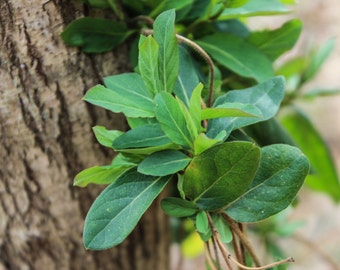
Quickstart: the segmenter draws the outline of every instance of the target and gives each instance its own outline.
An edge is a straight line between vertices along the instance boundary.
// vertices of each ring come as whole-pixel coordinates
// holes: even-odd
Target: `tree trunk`
[[[122,117],[86,104],[81,100],[86,90],[92,86],[101,82],[102,77],[128,70],[127,49],[123,46],[111,53],[103,55],[89,56],[74,48],[67,48],[60,39],[60,33],[67,24],[77,17],[83,16],[86,11],[79,1],[53,0],[45,1],[41,0],[21,1],[0,0],[0,9],[0,163],[0,269],[144,269],[168,269],[168,225],[157,200],[143,217],[140,224],[128,239],[120,246],[107,251],[93,252],[85,250],[82,241],[82,233],[84,217],[100,189],[92,185],[84,189],[73,187],[72,180],[79,171],[90,166],[110,164],[113,154],[96,143],[91,129],[92,125],[103,125],[108,128],[124,129],[125,125]]]

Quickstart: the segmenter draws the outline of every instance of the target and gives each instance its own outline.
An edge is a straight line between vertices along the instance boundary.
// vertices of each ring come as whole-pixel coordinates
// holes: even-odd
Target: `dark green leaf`
[[[112,143],[115,139],[123,134],[123,132],[118,130],[107,130],[105,127],[101,126],[96,126],[92,128],[92,129],[98,142],[102,145],[106,147],[112,148]]]
[[[80,0],[83,2],[93,7],[100,8],[109,8],[110,6],[110,5],[107,0]]]
[[[255,46],[259,49],[272,61],[276,59],[282,54],[292,48],[298,39],[300,35],[302,29],[302,25],[301,21],[295,19],[285,23],[282,27],[274,30],[266,30],[258,32],[252,32],[247,39],[247,41]]]
[[[169,215],[175,217],[188,217],[194,215],[198,210],[197,206],[193,203],[189,201],[174,197],[170,197],[163,199],[161,202],[161,206],[164,212]]]
[[[184,173],[183,188],[186,197],[195,202],[201,209],[210,210],[216,210],[224,207],[242,194],[247,188],[254,177],[260,161],[260,149],[252,143],[244,142],[229,142],[214,146],[203,152],[199,155],[194,157]]]
[[[199,83],[198,75],[194,66],[192,58],[188,52],[183,46],[179,46],[179,71],[174,88],[174,92],[185,104],[185,105],[189,107],[189,104],[192,93]]]
[[[139,49],[138,64],[138,68],[142,78],[144,81],[147,88],[152,96],[153,96],[161,90],[160,83],[159,75],[158,56],[158,45],[151,35],[150,35],[140,44]]]
[[[223,12],[219,17],[219,19],[223,20],[227,19],[245,17],[253,16],[268,15],[288,13],[289,11],[280,1],[276,0],[249,0],[246,4],[238,8],[226,9]]]
[[[193,0],[183,0],[179,1],[173,0],[162,0],[164,1],[159,1],[159,5],[153,9],[151,13],[149,15],[150,17],[154,17],[161,13],[162,12],[173,9],[179,10],[184,8],[188,6],[190,7],[192,4]]]
[[[209,121],[208,132],[209,137],[213,138],[223,130],[229,135],[232,130],[272,118],[277,112],[283,98],[285,89],[285,83],[283,77],[276,77],[256,86],[241,90],[236,90],[230,91],[224,95],[219,97],[214,103],[214,107],[217,107],[225,103],[233,102],[254,105],[262,113],[261,117],[244,117],[240,118],[236,117],[213,119]]]
[[[159,176],[163,176],[173,174],[183,169],[187,166],[191,159],[186,155],[180,151],[172,150],[166,150],[154,153],[147,157],[139,164],[138,169],[139,172],[148,175]]]
[[[129,30],[128,30],[125,24],[111,20],[106,19],[94,18],[84,17],[86,18],[81,18],[74,21],[69,24],[62,33],[61,36],[65,43],[72,46],[77,46],[82,48],[84,52],[93,53],[99,53],[109,51],[116,47],[117,45],[121,43],[129,36],[134,32]]]
[[[334,201],[339,202],[340,200],[340,183],[334,162],[329,149],[327,145],[319,133],[315,128],[307,116],[297,109],[291,108],[291,110],[282,116],[281,121],[284,127],[288,130],[298,146],[307,156],[311,163],[313,174],[309,175],[306,180],[306,185],[313,189],[324,192],[331,196]]]
[[[100,250],[107,249],[121,243],[129,235],[136,225],[141,217],[155,199],[164,188],[170,177],[156,177],[143,175],[132,169],[122,175],[112,184],[107,187],[97,198],[90,209],[85,220],[84,233],[83,238],[86,249]]]
[[[244,77],[256,79],[258,82],[262,82],[271,78],[274,74],[271,61],[259,50],[241,38],[227,33],[215,33],[215,34],[203,37],[202,39],[196,41],[199,45],[211,55],[218,63],[227,68]]]
[[[157,120],[159,121],[163,130],[170,140],[179,145],[185,146],[193,148],[193,142],[197,134],[193,131],[188,128],[186,115],[183,111],[183,107],[179,103],[171,94],[164,92],[158,93],[155,98],[156,108],[155,112]]]
[[[162,89],[160,89],[170,93],[174,91],[174,87],[176,79],[178,74],[179,66],[178,43],[175,34],[175,10],[170,10],[162,13],[157,17],[154,23],[154,37],[157,42],[159,46],[159,72]]]
[[[278,144],[264,147],[261,152],[261,163],[254,180],[248,188],[246,192],[238,198],[227,208],[226,212],[235,220],[239,222],[256,222],[269,217],[279,212],[288,207],[300,189],[309,170],[309,162],[305,155],[297,148],[288,145]]]

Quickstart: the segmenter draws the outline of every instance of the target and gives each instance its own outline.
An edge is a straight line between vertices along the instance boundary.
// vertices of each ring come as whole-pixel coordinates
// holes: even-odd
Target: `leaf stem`
[[[282,264],[291,262],[295,262],[295,260],[291,257],[285,259],[280,261],[269,264],[264,266],[256,267],[249,267],[242,264],[241,264],[236,260],[229,254],[228,257],[229,261],[230,260],[238,266],[239,268],[247,270],[263,270],[277,266]]]
[[[209,243],[207,242],[204,244],[206,245],[206,249],[207,249],[205,253],[205,256],[209,266],[212,270],[217,270],[217,269],[214,263],[212,258],[211,253],[209,246]]]

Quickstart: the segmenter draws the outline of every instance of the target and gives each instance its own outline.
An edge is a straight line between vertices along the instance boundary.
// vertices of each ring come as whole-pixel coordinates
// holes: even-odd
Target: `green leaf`
[[[308,81],[311,80],[320,69],[323,64],[326,60],[332,51],[335,45],[335,38],[331,39],[329,39],[320,49],[313,53],[312,54],[310,58],[311,59],[307,66],[306,65],[307,68],[304,74],[304,81]]]
[[[300,189],[309,170],[309,162],[305,155],[297,148],[288,145],[279,144],[263,147],[261,153],[262,154],[260,166],[253,181],[244,194],[236,199],[226,210],[227,214],[235,220],[239,222],[256,222],[269,217],[279,212],[288,207],[293,200]]]
[[[198,155],[214,145],[221,142],[220,140],[212,139],[208,137],[203,133],[199,134],[194,142],[194,154],[197,155]]]
[[[247,39],[248,42],[255,46],[259,49],[272,61],[278,58],[280,55],[289,50],[294,46],[300,35],[302,29],[302,25],[301,21],[296,19],[288,21],[279,28],[274,30],[267,30],[256,32],[252,32]]]
[[[95,105],[100,106],[113,112],[122,112],[128,117],[154,117],[154,104],[152,98],[146,89],[143,81],[139,75],[134,73],[125,73],[127,74],[122,74],[104,78],[104,81],[107,86],[107,88],[101,85],[94,86],[87,92],[83,99],[88,102]]]
[[[161,92],[156,95],[155,99],[156,105],[156,109],[155,111],[157,120],[160,122],[162,129],[169,138],[176,144],[188,147],[193,148],[193,142],[196,138],[192,135],[192,131],[188,127],[187,122],[188,120],[185,113],[183,112],[183,108],[177,100],[170,94],[165,92]]]
[[[85,220],[84,233],[83,238],[86,249],[100,250],[107,249],[117,245],[124,241],[134,228],[143,214],[149,207],[153,201],[160,193],[171,177],[156,177],[143,175],[135,171],[135,169],[132,169],[122,175],[112,184],[107,187],[97,198],[90,209]]]
[[[309,92],[303,94],[302,98],[303,98],[307,100],[312,100],[315,98],[319,97],[323,97],[339,95],[340,93],[340,89],[315,89],[308,91]]]
[[[123,134],[124,132],[117,130],[107,130],[105,127],[101,126],[96,126],[92,128],[92,129],[98,142],[102,145],[106,147],[112,148],[112,142],[117,138]]]
[[[83,2],[93,7],[100,8],[109,8],[110,6],[110,5],[107,0],[81,0],[81,2]]]
[[[111,20],[105,19],[85,17],[86,18],[81,18],[71,22],[65,29],[62,33],[61,36],[65,43],[68,45],[81,47],[84,52],[91,53],[99,53],[109,51],[111,50],[124,41],[128,37],[134,32],[128,30],[125,24]]]
[[[183,188],[186,197],[195,202],[201,209],[208,210],[214,210],[221,209],[240,196],[247,188],[254,177],[260,161],[260,149],[252,143],[244,142],[229,142],[214,146],[203,152],[199,155],[194,157],[184,173]]]
[[[199,211],[196,216],[196,228],[199,233],[205,234],[210,231],[210,229],[207,215],[205,211]]]
[[[169,215],[173,217],[188,217],[194,215],[198,210],[197,206],[193,203],[189,201],[174,197],[170,197],[163,199],[161,202],[161,206],[164,212]]]
[[[186,155],[180,151],[172,150],[166,150],[154,153],[147,157],[140,163],[138,167],[138,171],[143,174],[157,176],[163,176],[173,174],[183,169],[187,166],[191,159]]]
[[[288,13],[289,11],[280,1],[276,0],[249,0],[246,4],[238,8],[229,9],[225,9],[221,15],[219,17],[220,20],[235,18],[255,16],[271,15]]]
[[[194,89],[196,88],[199,83],[199,79],[192,58],[188,52],[183,46],[179,46],[179,71],[174,87],[174,92],[185,104],[185,105],[189,107],[190,99]]]
[[[158,56],[158,50],[159,46],[152,36],[150,35],[141,43],[139,47],[138,66],[139,71],[144,82],[149,92],[153,96],[161,90],[160,83],[159,75]]]
[[[223,66],[244,77],[256,79],[258,82],[262,82],[274,76],[274,74],[271,61],[259,50],[255,47],[239,37],[225,33],[217,33],[210,35],[196,41],[199,45],[211,55],[213,59]]]
[[[212,214],[213,223],[219,234],[223,243],[228,244],[232,241],[233,237],[230,229],[228,225],[225,221],[221,215],[215,215],[217,214],[213,215]]]
[[[199,83],[195,88],[190,98],[189,105],[189,112],[197,131],[199,131],[202,129],[201,126],[201,113],[202,109],[201,100],[201,93],[203,88],[203,84]]]
[[[75,178],[74,179],[74,184],[75,186],[84,187],[91,183],[99,185],[104,184],[110,184],[114,182],[119,176],[131,167],[122,167],[102,166],[95,166],[84,170],[77,174]]]
[[[290,108],[290,110],[283,114],[280,118],[283,125],[288,131],[295,141],[298,146],[306,155],[310,161],[313,173],[307,176],[306,185],[311,188],[318,191],[324,192],[330,196],[334,201],[339,202],[340,200],[340,182],[334,162],[330,151],[327,145],[319,133],[306,115],[296,108]]]
[[[133,148],[141,148],[146,147],[157,146],[170,143],[171,142],[162,130],[159,124],[149,124],[132,129],[128,131],[122,135],[117,138],[113,143],[114,148],[118,150],[122,149]]]
[[[175,34],[175,10],[169,10],[160,14],[156,19],[153,26],[154,28],[154,37],[157,42],[159,46],[159,72],[162,89],[160,89],[170,93],[173,92],[176,79],[178,74],[179,64],[178,45],[177,40]]]
[[[218,118],[229,117],[261,117],[262,115],[255,105],[250,104],[234,103],[236,102],[230,103],[232,102],[228,103],[225,103],[216,107],[203,109],[201,112],[201,120]]]
[[[135,118],[127,117],[126,119],[130,128],[133,129],[142,126],[152,124],[156,124],[158,123],[156,119],[157,118]]]
[[[236,8],[240,7],[244,5],[249,1],[247,0],[231,0],[227,1],[227,8]]]
[[[173,9],[179,10],[184,8],[188,6],[190,7],[192,4],[193,0],[183,0],[179,1],[173,0],[162,0],[164,1],[159,1],[159,5],[153,9],[151,13],[149,15],[150,17],[154,17],[161,13],[161,12]]]
[[[261,84],[242,90],[232,90],[216,99],[213,107],[217,107],[223,104],[232,102],[253,105],[262,113],[261,117],[241,117],[243,118],[235,117],[213,119],[209,121],[208,130],[208,136],[213,138],[223,130],[229,135],[231,131],[252,124],[272,118],[278,110],[284,95],[285,87],[285,83],[283,77],[275,77]]]

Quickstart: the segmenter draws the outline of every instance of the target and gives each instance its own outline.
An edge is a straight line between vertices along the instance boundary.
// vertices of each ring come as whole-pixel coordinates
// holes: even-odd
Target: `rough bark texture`
[[[87,89],[100,82],[103,76],[122,72],[128,68],[126,56],[128,51],[122,46],[114,52],[105,55],[89,56],[74,48],[66,48],[59,36],[66,24],[87,12],[79,2],[60,0],[41,1],[43,0],[21,1],[0,0],[0,7],[0,180],[0,269],[163,269],[168,269],[168,254],[167,223],[156,202],[143,218],[141,223],[128,240],[118,247],[107,251],[95,252],[85,251],[82,241],[82,228],[85,215],[99,190],[93,186],[83,189],[73,187],[72,180],[76,173],[89,166],[109,164],[113,154],[105,150],[95,142],[91,129],[92,125],[104,125],[108,128],[124,128],[124,122],[121,117],[86,104],[81,99]]]

